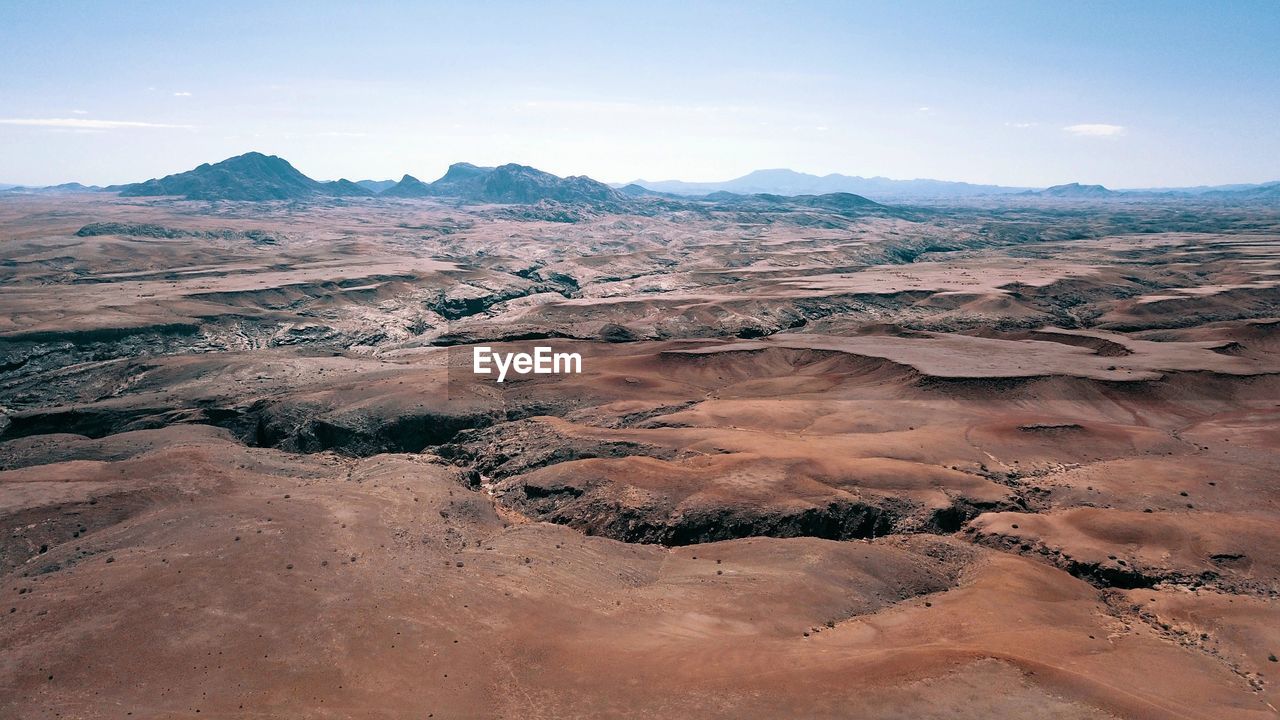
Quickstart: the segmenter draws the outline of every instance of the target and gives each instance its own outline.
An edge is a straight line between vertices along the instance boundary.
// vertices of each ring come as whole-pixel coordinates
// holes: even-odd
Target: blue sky
[[[1257,182],[1280,179],[1280,2],[876,2],[523,2],[463,3],[53,2],[2,0],[0,9],[0,182],[43,184],[74,180],[99,184],[141,180],[254,149],[283,156],[314,178],[397,178],[405,172],[433,180],[452,162],[529,164],[560,174],[587,174],[606,181],[649,179],[719,180],[764,168],[1039,186],[1074,181],[1129,187]]]

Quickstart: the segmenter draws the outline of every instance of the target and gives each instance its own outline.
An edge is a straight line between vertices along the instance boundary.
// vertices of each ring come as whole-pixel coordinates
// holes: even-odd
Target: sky
[[[0,0],[0,182],[29,184],[134,182],[254,150],[280,155],[316,179],[436,178],[458,160],[484,165],[520,162],[561,175],[584,174],[602,180],[725,180],[760,168],[1032,186],[1079,182],[1126,188],[1280,181],[1280,0],[1113,2],[784,2],[635,1],[611,2],[189,2]]]

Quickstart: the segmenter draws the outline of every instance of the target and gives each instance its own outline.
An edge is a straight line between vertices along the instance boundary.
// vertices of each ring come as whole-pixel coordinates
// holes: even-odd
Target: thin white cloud
[[[1124,134],[1126,130],[1125,126],[1101,123],[1088,123],[1086,124],[1078,124],[1064,127],[1063,130],[1074,135],[1088,137],[1116,137]]]
[[[929,112],[933,109],[929,106],[922,106],[918,107],[918,112]]]
[[[72,110],[73,115],[74,114],[81,115],[89,114],[87,110],[77,109]]]
[[[178,92],[174,92],[173,95],[175,97],[191,97],[193,93],[185,91],[180,91]]]
[[[1024,129],[1038,126],[1038,123],[1034,122],[1005,122],[1004,125],[1008,127],[1020,129]]]
[[[195,126],[173,124],[130,121],[120,121],[79,118],[0,118],[0,124],[68,129],[97,130],[144,128],[190,129]]]
[[[633,115],[638,113],[673,116],[720,114],[737,114],[754,111],[752,107],[736,105],[728,105],[651,103],[627,101],[592,100],[529,100],[516,107],[529,111],[544,112],[564,112],[589,114],[616,114]]]

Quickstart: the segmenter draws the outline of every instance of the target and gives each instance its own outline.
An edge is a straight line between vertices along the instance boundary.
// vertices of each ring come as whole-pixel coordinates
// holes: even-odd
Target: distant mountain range
[[[832,174],[821,176],[784,169],[757,170],[736,179],[719,182],[650,181],[640,180],[614,186],[632,195],[640,189],[680,196],[706,195],[718,192],[728,192],[740,194],[817,195],[840,192],[852,193],[880,201],[905,201],[935,199],[951,199],[1014,195],[1069,199],[1101,199],[1140,195],[1151,196],[1162,195],[1212,196],[1224,199],[1267,199],[1280,183],[1249,185],[1205,186],[1190,188],[1153,188],[1137,190],[1112,190],[1099,185],[1063,184],[1044,189],[967,183],[927,179],[899,180],[882,177],[867,177]]]
[[[92,192],[101,191],[105,188],[98,186],[88,186],[75,182],[70,182],[57,185],[36,187],[8,184],[0,184],[0,192],[21,193],[35,193],[46,194]]]
[[[390,198],[447,197],[472,202],[513,204],[532,204],[547,200],[568,203],[614,203],[626,201],[626,196],[607,185],[583,176],[562,178],[527,166],[510,164],[494,167],[480,167],[466,163],[453,164],[442,178],[429,184],[407,174],[398,182],[341,180],[326,182],[311,179],[280,157],[251,152],[213,164],[204,164],[192,170],[138,183],[107,188],[127,197],[156,196],[175,196],[193,200],[226,200],[245,201],[300,200],[327,197],[371,197],[376,195]]]
[[[1212,190],[1202,193],[1203,196],[1239,200],[1274,202],[1280,202],[1280,182],[1274,182],[1232,190]]]
[[[396,184],[395,180],[360,180],[355,183],[376,194],[380,193]]]
[[[41,193],[115,191],[126,197],[171,196],[194,200],[258,201],[372,197],[395,198],[451,198],[473,203],[536,204],[544,201],[610,206],[642,198],[676,200],[699,198],[724,203],[746,196],[753,203],[806,205],[800,198],[824,198],[851,207],[860,202],[882,201],[901,202],[987,198],[1098,201],[1133,199],[1194,197],[1225,202],[1280,202],[1280,181],[1264,184],[1113,190],[1102,186],[1071,183],[1040,189],[924,179],[906,180],[833,174],[820,176],[783,169],[760,170],[725,182],[644,181],[612,186],[584,176],[560,177],[525,165],[509,164],[489,168],[458,162],[432,183],[405,174],[400,180],[318,181],[306,176],[280,157],[251,152],[225,160],[144,182],[102,188],[72,183],[42,188],[0,185],[2,193]]]
[[[884,177],[866,177],[832,174],[821,176],[784,169],[756,170],[739,178],[721,182],[650,181],[638,180],[624,185],[636,185],[650,190],[680,195],[705,195],[716,192],[730,192],[738,194],[814,195],[843,192],[884,199],[966,197],[984,195],[1020,193],[1032,188],[975,184],[927,179],[895,180]]]
[[[1280,182],[1253,185],[1234,185],[1213,187],[1154,189],[1112,190],[1100,185],[1085,185],[1074,183],[1054,186],[1043,190],[1026,192],[1022,194],[1043,197],[1069,199],[1123,199],[1176,198],[1181,197],[1225,200],[1230,201],[1269,201],[1280,200]]]

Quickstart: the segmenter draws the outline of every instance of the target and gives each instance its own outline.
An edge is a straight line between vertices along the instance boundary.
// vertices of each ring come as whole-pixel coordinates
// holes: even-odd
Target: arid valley
[[[849,193],[790,196],[718,193],[692,197],[522,177],[497,202],[406,192],[238,200],[184,199],[173,191],[0,193],[0,716],[8,718],[573,718],[1276,718],[1280,698],[1280,207],[1273,199],[1013,195],[962,202],[874,202]],[[582,355],[581,374],[509,377],[502,383],[471,372],[473,347],[512,350],[544,345]]]

